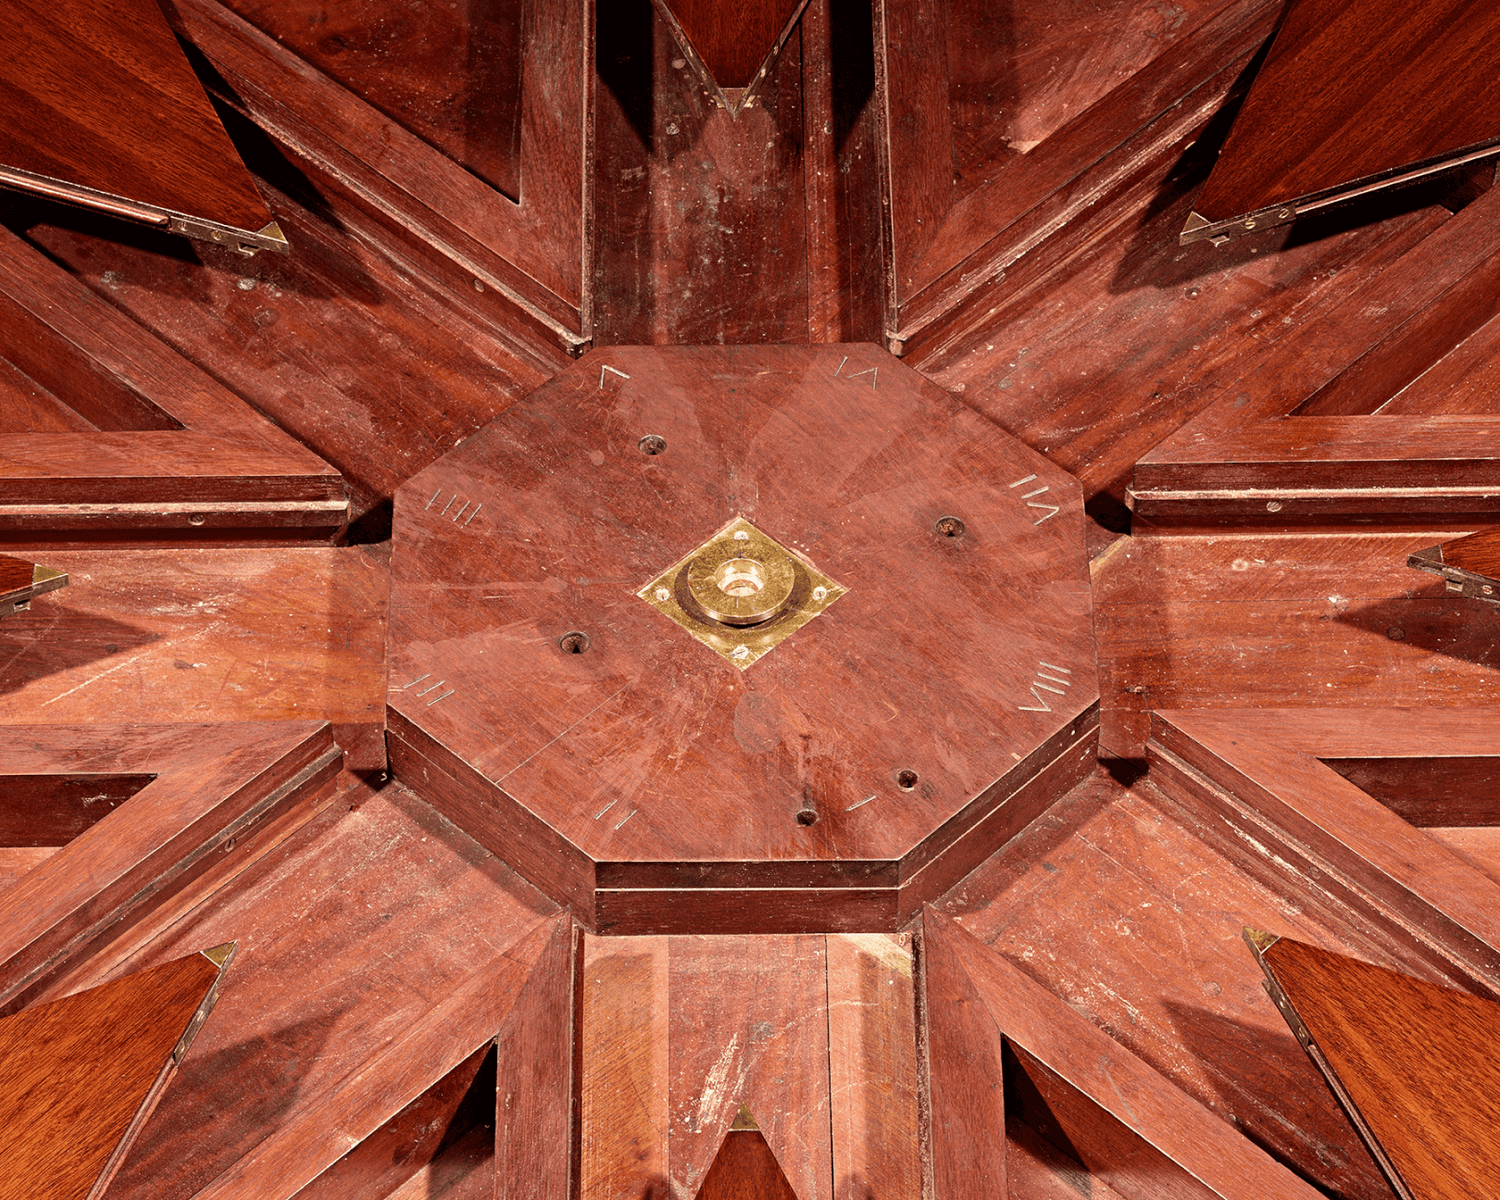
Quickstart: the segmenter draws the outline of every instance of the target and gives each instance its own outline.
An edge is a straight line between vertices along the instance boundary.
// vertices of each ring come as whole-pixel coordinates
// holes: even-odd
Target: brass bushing
[[[748,626],[764,623],[783,611],[790,600],[797,580],[795,563],[787,553],[768,538],[749,536],[742,539],[714,539],[687,565],[687,581],[690,594],[705,614],[714,621],[733,626]]]

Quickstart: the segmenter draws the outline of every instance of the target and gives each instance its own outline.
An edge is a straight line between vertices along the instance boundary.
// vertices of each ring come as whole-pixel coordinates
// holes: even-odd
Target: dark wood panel
[[[272,217],[218,119],[158,6],[150,0],[115,0],[102,4],[68,1],[45,4],[16,0],[8,12],[7,54],[0,75],[0,98],[7,115],[0,123],[0,183],[199,237],[285,249],[284,238],[254,235],[272,225]]]
[[[1464,570],[1500,581],[1500,529],[1488,529],[1442,544],[1443,561]]]
[[[1493,1049],[1500,1006],[1285,937],[1275,939],[1257,953],[1279,1006],[1399,1195],[1436,1200],[1462,1200],[1491,1188],[1500,1166],[1491,1132],[1500,1118],[1500,1097]]]
[[[697,1200],[799,1200],[761,1134],[755,1129],[732,1130],[727,1134],[697,1194]]]
[[[784,37],[789,23],[795,20],[807,0],[756,0],[732,6],[719,4],[711,0],[659,0],[676,21],[718,85],[726,89],[746,89],[754,83],[757,74]]]
[[[128,800],[156,777],[152,774],[0,774],[0,847],[61,847]]]
[[[1183,237],[1231,236],[1273,224],[1368,191],[1438,171],[1500,141],[1500,101],[1489,84],[1500,64],[1500,18],[1492,7],[1467,0],[1441,0],[1415,8],[1390,0],[1350,4],[1340,0],[1293,0],[1194,208],[1201,221],[1188,223]]]
[[[203,954],[195,954],[0,1020],[0,1068],[7,1083],[0,1105],[0,1156],[6,1165],[0,1193],[7,1200],[43,1195],[63,1200],[79,1200],[101,1194],[212,1005],[221,966]]]
[[[1352,758],[1319,757],[1324,764],[1417,827],[1467,827],[1500,825],[1500,756],[1468,757],[1455,755],[1446,757],[1374,757]]]
[[[528,14],[524,0],[495,0],[479,5],[452,2],[425,5],[419,18],[405,7],[382,0],[304,0],[293,4],[248,0],[232,0],[226,6],[377,109],[395,120],[514,201],[520,198],[523,53]]]

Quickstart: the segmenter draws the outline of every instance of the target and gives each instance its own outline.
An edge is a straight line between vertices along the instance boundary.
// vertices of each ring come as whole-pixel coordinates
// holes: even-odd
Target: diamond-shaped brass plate
[[[834,603],[847,589],[741,517],[737,517],[702,544],[642,587],[636,594],[740,670],[748,667]],[[709,580],[709,568],[724,567],[741,560],[750,560],[766,568],[761,591],[772,592],[782,580],[790,583],[786,600],[773,615],[755,624],[734,624],[711,618],[693,594],[714,586]],[[726,594],[718,611],[734,609],[733,597]]]

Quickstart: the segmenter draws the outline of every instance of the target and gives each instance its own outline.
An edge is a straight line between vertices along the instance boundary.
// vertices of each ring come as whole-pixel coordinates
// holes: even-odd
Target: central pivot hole
[[[748,558],[736,558],[722,564],[715,572],[714,579],[720,590],[733,597],[751,596],[762,591],[766,583],[766,573],[763,564],[756,560]]]

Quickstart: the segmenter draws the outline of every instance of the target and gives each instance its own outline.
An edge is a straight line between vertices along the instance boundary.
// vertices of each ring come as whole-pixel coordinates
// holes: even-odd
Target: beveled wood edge
[[[215,0],[174,0],[173,20],[222,74],[222,84],[208,80],[209,90],[374,211],[416,235],[468,277],[477,280],[568,351],[575,354],[592,339],[586,234],[592,215],[585,209],[592,190],[592,124],[589,118],[593,68],[592,0],[554,0],[560,12],[571,3],[579,12],[554,21],[558,28],[579,26],[576,105],[556,111],[535,101],[542,82],[529,76],[539,68],[539,55],[526,55],[528,77],[523,85],[521,203],[514,202]],[[577,197],[576,229],[528,201],[530,197],[551,194]],[[559,134],[578,139],[579,155],[543,155],[537,144]],[[294,111],[286,100],[299,92],[315,92],[327,101]],[[562,294],[568,278],[557,264],[571,262],[578,266],[576,296]],[[473,295],[470,305],[488,308],[487,300]]]
[[[449,994],[325,1091],[300,1098],[267,1138],[193,1195],[195,1200],[228,1200],[248,1196],[296,1196],[477,1050],[494,1041],[553,939],[561,935],[573,946],[573,921],[567,912],[542,915],[527,923],[505,950],[478,968]]]
[[[72,530],[168,530],[209,524],[224,530],[287,526],[332,539],[348,524],[348,494],[339,472],[159,339],[13,234],[0,230],[0,292],[64,353],[77,357],[181,424],[181,432],[11,434],[0,448],[0,530],[32,534],[52,528]]]
[[[197,730],[220,751],[207,764],[137,757],[131,766],[154,771],[157,777],[127,801],[0,893],[0,1007],[11,1012],[103,937],[143,918],[212,864],[212,853],[273,814],[331,783],[342,762],[342,752],[334,743],[330,722],[172,726]],[[6,735],[34,741],[59,740],[59,754],[91,741],[106,749],[128,739],[130,726],[5,726]]]
[[[1263,986],[1300,1045],[1324,1080],[1342,1112],[1353,1128],[1398,1200],[1416,1200],[1378,1138],[1349,1094],[1339,1075],[1312,1037],[1295,1006],[1285,992],[1266,953],[1280,938],[1246,928],[1245,941],[1264,976]]]
[[[925,957],[934,938],[943,939],[971,962],[978,956],[995,983],[979,993],[1000,1036],[1037,1060],[1063,1082],[1181,1171],[1183,1182],[1202,1190],[1198,1194],[1230,1200],[1261,1200],[1271,1194],[1282,1200],[1317,1200],[1322,1194],[1298,1177],[1042,985],[987,946],[955,920],[928,906],[923,909],[918,937],[919,986],[925,999]]]
[[[1130,185],[1136,177],[1173,162],[1182,145],[1216,114],[1239,80],[1240,72],[1274,27],[1281,6],[1270,2],[1213,16],[1168,51],[1050,135],[1043,144],[952,206],[913,270],[920,276],[908,294],[893,290],[887,333],[893,352],[924,358],[941,353],[946,345],[1065,257],[1073,243],[1081,240],[1076,217],[1095,210],[1104,224],[1120,217],[1101,201]],[[1038,176],[1034,195],[1017,210],[1015,173]],[[1171,86],[1201,55],[1209,66],[1185,91]],[[1099,145],[1095,124],[1100,113],[1123,109],[1097,128],[1128,130]],[[1060,251],[1042,256],[1038,250],[1055,241]],[[1069,144],[1073,138],[1085,139],[1084,148]]]
[[[182,1036],[163,1064],[159,1073],[101,1171],[85,1200],[101,1200],[176,1073],[187,1050],[216,1006],[219,986],[225,973],[233,959],[235,943],[229,943],[227,955],[219,959],[213,958],[210,951],[199,952],[218,968],[199,1005],[189,1020]]]
[[[1044,744],[1040,765],[996,794],[991,788],[965,809],[963,827],[930,857],[923,848],[949,828],[943,825],[907,856],[919,864],[907,873],[904,859],[859,864],[874,870],[841,882],[836,864],[819,860],[803,864],[812,886],[793,878],[783,885],[766,883],[721,887],[701,885],[622,887],[600,882],[600,875],[621,864],[595,861],[403,714],[388,705],[387,737],[394,775],[561,906],[570,908],[583,926],[600,934],[637,936],[706,933],[801,933],[896,932],[923,903],[938,897],[1021,832],[1096,767],[1100,705],[1097,699]],[[756,870],[778,873],[787,863],[714,862],[726,877]],[[637,870],[654,864],[628,864]]]
[[[1408,709],[1304,710],[1239,709],[1154,712],[1146,752],[1153,776],[1169,796],[1187,792],[1210,808],[1240,844],[1259,845],[1265,829],[1249,827],[1253,819],[1286,839],[1280,850],[1313,871],[1320,886],[1345,905],[1388,930],[1392,941],[1417,954],[1435,981],[1494,998],[1500,997],[1500,885],[1354,786],[1317,758],[1420,756],[1442,743],[1441,723],[1477,724],[1487,718],[1500,745],[1500,714],[1494,710]],[[1258,752],[1282,766],[1276,792],[1253,778],[1250,760]],[[1325,725],[1354,717],[1368,732],[1363,738],[1329,737]],[[1256,721],[1285,716],[1311,727],[1299,736],[1280,723],[1258,733]],[[1304,779],[1290,778],[1294,764]],[[1314,780],[1322,796],[1304,784]]]

